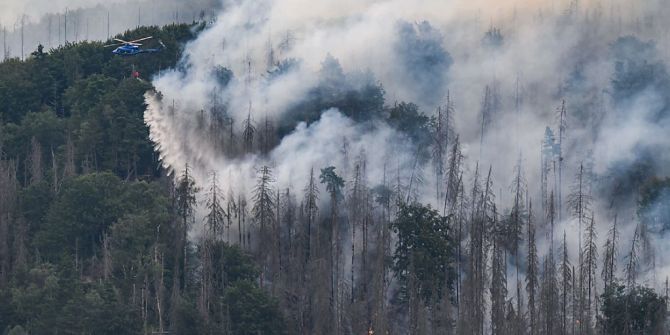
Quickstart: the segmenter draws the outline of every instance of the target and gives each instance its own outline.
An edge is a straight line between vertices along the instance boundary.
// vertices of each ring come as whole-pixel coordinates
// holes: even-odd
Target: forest
[[[68,42],[49,49],[40,44],[25,58],[5,58],[0,64],[0,335],[49,334],[531,334],[668,334],[669,268],[667,233],[670,227],[670,100],[669,45],[659,36],[668,29],[670,14],[652,0],[628,13],[571,0],[557,11],[536,12],[535,4],[483,24],[478,14],[461,20],[435,14],[436,1],[430,0],[406,12],[396,1],[334,9],[333,4],[288,14],[293,7],[271,0],[225,4],[217,18],[162,26],[141,26],[114,36],[127,41],[151,35],[166,45],[162,52],[121,58],[103,46],[112,40]]]

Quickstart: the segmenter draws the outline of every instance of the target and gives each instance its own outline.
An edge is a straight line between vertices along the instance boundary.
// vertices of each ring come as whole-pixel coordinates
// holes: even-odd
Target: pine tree
[[[473,200],[472,203],[469,234],[468,263],[466,274],[468,278],[464,287],[465,300],[463,303],[467,310],[467,319],[465,320],[464,329],[470,329],[469,333],[478,334],[484,334],[485,297],[486,269],[488,249],[488,240],[487,227],[490,227],[492,220],[491,212],[493,209],[492,205],[494,200],[492,190],[491,168],[483,185],[479,185],[477,168],[475,172],[475,177],[471,195]]]
[[[388,317],[388,305],[386,299],[388,293],[389,279],[387,275],[388,266],[386,261],[391,254],[391,228],[391,210],[392,192],[388,184],[387,173],[387,165],[384,164],[382,184],[372,189],[376,196],[375,201],[381,208],[381,214],[377,223],[377,230],[376,257],[375,259],[376,267],[373,271],[374,277],[373,281],[374,285],[375,306],[373,312],[373,321],[370,329],[376,332],[386,333],[389,326]]]
[[[562,194],[563,187],[562,180],[562,175],[564,158],[563,153],[563,146],[566,134],[567,126],[567,113],[565,100],[563,100],[561,107],[558,111],[559,126],[558,149],[558,170],[557,201],[558,217],[559,221],[562,221],[563,216],[563,209],[562,204],[563,199]]]
[[[459,193],[460,183],[462,172],[462,161],[463,157],[461,151],[459,138],[457,135],[453,142],[449,156],[449,160],[448,162],[444,204],[443,215],[452,214],[457,210],[457,205]]]
[[[336,174],[334,165],[321,169],[320,180],[321,184],[326,184],[326,189],[330,195],[331,207],[331,241],[330,245],[331,279],[331,305],[333,312],[333,317],[335,329],[335,334],[339,334],[340,330],[338,300],[339,295],[338,290],[339,283],[340,255],[340,243],[338,219],[338,206],[339,200],[342,196],[341,190],[344,186],[344,180]]]
[[[479,254],[480,245],[476,244],[479,242],[477,228],[481,227],[476,207],[479,202],[481,187],[479,183],[479,170],[477,165],[475,169],[473,184],[471,192],[472,202],[469,215],[470,226],[467,233],[470,240],[466,250],[466,254],[467,264],[464,270],[466,278],[463,285],[463,297],[459,303],[464,307],[462,316],[459,319],[460,323],[458,327],[459,332],[466,334],[477,334],[477,310],[482,305],[478,305],[476,290],[477,276],[477,265],[476,261]]]
[[[584,226],[588,224],[588,220],[590,211],[592,198],[590,194],[587,193],[588,185],[588,180],[585,179],[585,176],[583,164],[580,164],[579,170],[575,177],[576,179],[571,192],[568,198],[568,204],[572,212],[574,219],[577,220],[579,233],[579,241],[578,246],[580,251],[582,248],[581,231]]]
[[[527,215],[525,205],[526,200],[525,196],[527,188],[526,182],[522,166],[522,159],[520,154],[514,169],[514,177],[511,188],[513,199],[507,230],[507,244],[508,248],[512,254],[517,255],[519,247],[523,239],[523,226],[526,224],[525,219]]]
[[[363,201],[364,191],[362,181],[363,166],[358,161],[355,165],[350,197],[349,198],[350,205],[349,205],[351,217],[350,219],[351,241],[351,256],[350,279],[350,301],[352,304],[356,301],[355,290],[356,285],[355,280],[355,273],[356,237],[357,227],[362,226],[361,222],[363,218]]]
[[[187,269],[187,234],[193,222],[196,204],[196,195],[199,190],[190,172],[189,164],[186,164],[181,176],[176,180],[175,197],[175,204],[177,217],[175,230],[176,232],[176,247],[174,267],[171,304],[173,320],[175,320],[178,305],[181,298],[181,292],[186,289],[188,283],[186,271]]]
[[[608,237],[603,247],[604,251],[602,277],[604,284],[605,291],[615,282],[616,278],[618,251],[618,246],[617,246],[619,235],[617,227],[617,215],[615,215],[612,226],[608,232]]]
[[[535,236],[535,227],[532,218],[532,205],[529,201],[528,218],[527,222],[528,230],[528,251],[527,258],[526,281],[526,288],[528,295],[528,311],[529,317],[530,335],[538,334],[537,319],[537,310],[536,310],[538,282],[538,267],[539,269],[537,250]]]
[[[232,187],[229,186],[227,194],[227,198],[225,211],[226,229],[226,236],[225,241],[229,244],[233,244],[233,237],[231,237],[231,232],[233,224],[237,214],[237,207],[238,205],[235,200],[236,197],[233,191]],[[238,244],[242,245],[241,242],[238,234]]]
[[[266,155],[272,148],[274,144],[274,136],[275,130],[272,122],[267,115],[264,118],[263,127],[263,131],[261,141],[261,152]]]
[[[196,185],[194,180],[191,175],[189,165],[186,164],[182,174],[177,181],[175,192],[177,213],[181,220],[182,230],[189,228],[192,224],[196,205],[196,195],[199,189]]]
[[[584,282],[588,280],[585,271],[588,267],[585,268],[584,257],[584,246],[582,240],[582,230],[588,223],[591,205],[591,196],[587,193],[589,181],[586,179],[583,164],[580,164],[580,167],[575,177],[575,181],[572,187],[571,192],[568,197],[568,204],[572,213],[573,218],[577,220],[578,226],[578,274],[575,274],[578,284],[574,289],[573,293],[578,299],[575,307],[579,322],[579,330],[580,335],[588,325],[584,323],[587,299],[585,293],[589,290],[584,287]]]
[[[254,138],[256,131],[256,129],[253,123],[251,116],[251,102],[249,108],[249,112],[247,117],[244,122],[243,136],[244,144],[244,150],[248,153],[253,151],[254,147]]]
[[[549,203],[549,194],[550,192],[548,188],[549,184],[549,175],[552,168],[555,164],[555,151],[556,145],[554,135],[552,131],[549,127],[546,127],[544,139],[541,146],[541,186],[542,208],[545,213],[548,211]],[[555,193],[552,190],[551,193]]]
[[[539,318],[541,321],[538,330],[539,333],[549,335],[558,333],[560,317],[556,313],[559,309],[559,293],[558,284],[556,278],[556,266],[553,252],[551,249],[548,255],[545,256],[543,263],[543,269],[541,275],[539,310]]]
[[[494,221],[492,242],[491,277],[491,286],[490,290],[491,302],[491,333],[494,335],[505,334],[506,325],[505,322],[505,310],[507,291],[507,267],[503,245],[504,236],[502,235],[501,228],[498,221],[495,206],[494,207]]]
[[[211,179],[210,186],[207,196],[206,205],[207,213],[204,219],[209,234],[214,238],[222,238],[223,231],[227,214],[221,205],[225,198],[221,195],[221,191],[218,182],[217,176],[215,170],[210,173]]]
[[[289,258],[288,268],[293,268],[292,260],[295,256],[294,243],[295,230],[296,210],[296,201],[294,193],[291,193],[291,188],[286,188],[283,199],[283,217],[282,219],[286,228],[286,232],[287,242],[284,246]]]
[[[559,288],[557,277],[556,261],[554,255],[554,243],[555,207],[554,194],[552,190],[548,199],[547,218],[549,225],[549,229],[547,232],[547,237],[549,249],[547,254],[544,258],[541,276],[539,312],[540,325],[539,329],[541,333],[548,334],[555,334],[560,332],[560,317],[556,315],[556,311],[560,309]]]
[[[273,249],[269,247],[276,236],[271,236],[271,229],[274,225],[275,221],[275,214],[276,206],[271,185],[274,181],[271,168],[267,166],[262,166],[257,173],[257,180],[253,192],[253,205],[252,210],[254,221],[259,226],[259,236],[260,240],[258,244],[258,251],[262,264],[267,265],[269,255],[276,257],[271,251]]]
[[[275,193],[275,218],[272,223],[272,248],[273,246],[272,255],[273,279],[272,292],[273,296],[276,296],[276,289],[281,280],[282,270],[282,257],[283,253],[282,246],[282,240],[283,238],[281,222],[282,224],[282,218],[281,205],[282,201],[281,196],[282,194],[278,188]]]
[[[412,167],[409,178],[409,182],[407,186],[407,195],[404,203],[418,202],[420,195],[421,186],[424,184],[423,165],[421,162],[421,149],[417,147],[414,156]]]
[[[626,281],[626,285],[629,289],[635,287],[637,279],[638,273],[640,246],[641,242],[640,239],[640,225],[638,224],[635,229],[633,237],[631,243],[630,251],[626,257],[626,266],[625,271]]]
[[[523,238],[523,228],[525,224],[526,214],[525,201],[526,187],[526,183],[521,163],[521,156],[520,154],[514,169],[514,178],[511,187],[511,192],[513,197],[513,201],[506,229],[506,246],[512,256],[513,254],[516,273],[516,286],[517,316],[520,320],[523,317],[521,305],[521,283],[519,275],[521,265],[519,254],[519,248]]]
[[[308,182],[304,190],[304,204],[307,223],[305,241],[305,262],[309,261],[311,256],[312,238],[312,227],[316,222],[318,211],[318,201],[319,193],[318,186],[315,181],[314,172],[312,167]]]
[[[461,174],[458,181],[457,191],[458,195],[456,200],[457,204],[457,208],[454,209],[455,213],[452,217],[455,217],[454,229],[456,234],[456,281],[455,285],[456,311],[456,315],[460,321],[462,318],[461,302],[463,301],[463,293],[461,275],[465,266],[463,266],[463,250],[462,243],[464,239],[463,235],[464,233],[464,225],[468,217],[467,210],[468,205],[465,193],[465,189]],[[461,323],[457,323],[457,330],[460,330]]]
[[[437,109],[437,114],[432,120],[432,135],[433,147],[432,155],[436,180],[436,198],[439,203],[443,196],[442,185],[442,181],[445,171],[445,162],[451,139],[453,136],[453,117],[454,107],[449,94],[447,94],[447,101],[445,106],[439,106]]]
[[[587,288],[586,286],[585,293],[587,294],[586,301],[586,314],[584,320],[582,321],[585,325],[587,332],[591,331],[592,327],[591,323],[593,318],[592,312],[594,311],[593,304],[593,299],[595,288],[595,277],[596,273],[598,256],[597,244],[597,233],[595,227],[595,221],[592,215],[590,222],[585,231],[585,243],[583,252],[584,268],[586,272],[585,277]]]
[[[432,159],[435,178],[435,188],[437,201],[441,200],[442,194],[441,186],[445,168],[445,150],[446,152],[443,134],[443,115],[442,106],[437,107],[437,115],[431,120],[432,126],[431,132],[432,142]]]
[[[561,296],[561,314],[560,312],[561,320],[560,334],[564,335],[568,334],[568,325],[571,324],[569,317],[569,301],[573,287],[573,275],[572,266],[569,260],[566,232],[564,230],[561,257],[561,262],[559,268],[561,280],[560,279],[561,288],[560,292]]]

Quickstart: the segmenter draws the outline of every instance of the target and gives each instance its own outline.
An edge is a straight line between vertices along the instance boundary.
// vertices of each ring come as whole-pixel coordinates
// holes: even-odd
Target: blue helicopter
[[[156,53],[161,51],[166,47],[159,39],[160,48],[155,48],[143,49],[139,47],[143,45],[139,42],[153,38],[152,35],[148,37],[142,38],[135,40],[131,41],[127,41],[116,38],[113,39],[119,43],[107,45],[103,47],[110,47],[119,46],[111,52],[116,55],[125,56],[132,56],[144,53]]]

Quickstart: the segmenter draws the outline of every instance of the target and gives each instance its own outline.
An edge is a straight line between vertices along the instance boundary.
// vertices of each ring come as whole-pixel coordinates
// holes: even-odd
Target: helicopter
[[[157,40],[160,44],[161,48],[153,48],[143,49],[139,47],[143,44],[137,42],[145,41],[154,37],[150,36],[131,41],[126,41],[118,38],[114,38],[118,43],[106,45],[103,47],[110,47],[119,46],[112,51],[113,54],[123,56],[132,56],[144,53],[156,53],[162,51],[165,47],[161,40]]]

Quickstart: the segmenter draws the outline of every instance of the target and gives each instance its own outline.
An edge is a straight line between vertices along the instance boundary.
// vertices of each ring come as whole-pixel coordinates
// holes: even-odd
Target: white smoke
[[[397,101],[415,101],[428,116],[433,114],[436,103],[418,99],[417,82],[407,79],[406,71],[421,71],[422,61],[408,62],[400,50],[407,42],[399,32],[402,25],[413,27],[417,39],[434,41],[451,55],[452,64],[433,76],[437,85],[429,85],[434,100],[443,103],[448,93],[456,105],[455,121],[467,161],[468,182],[477,162],[484,171],[492,165],[497,201],[506,208],[510,201],[508,186],[520,152],[538,221],[544,221],[539,205],[540,145],[546,126],[557,129],[556,109],[566,100],[569,114],[568,140],[565,146],[563,203],[580,162],[592,160],[594,173],[605,175],[614,164],[634,160],[638,146],[659,148],[659,159],[668,160],[668,136],[646,136],[667,129],[667,123],[650,122],[646,115],[657,110],[657,95],[638,96],[625,117],[611,116],[612,103],[607,94],[615,64],[610,54],[610,45],[621,35],[635,35],[646,41],[669,29],[667,12],[658,1],[504,1],[378,0],[356,1],[259,0],[230,3],[198,38],[187,45],[180,68],[163,73],[152,81],[160,95],[148,94],[146,119],[165,166],[179,172],[187,164],[195,167],[197,182],[205,185],[209,171],[217,171],[225,186],[240,191],[253,189],[256,168],[265,164],[273,166],[277,187],[303,189],[310,171],[332,165],[347,178],[348,161],[362,152],[366,153],[369,184],[378,185],[386,176],[397,174],[407,181],[414,173],[414,151],[404,135],[383,123],[359,124],[335,110],[324,110],[320,120],[311,124],[294,122],[295,130],[266,155],[250,154],[243,157],[225,157],[199,127],[198,116],[223,103],[240,134],[244,120],[250,115],[259,128],[264,118],[279,120],[318,83],[320,66],[329,55],[338,60],[346,74],[370,72],[385,88],[387,106]],[[482,95],[486,85],[493,85],[500,91],[501,108],[480,149]],[[607,199],[596,199],[594,206],[602,243],[614,213]],[[556,229],[557,240],[565,229],[571,249],[575,251],[579,232],[564,207],[564,220]],[[419,189],[420,201],[435,203],[430,165],[422,166],[425,182]],[[273,60],[298,59],[302,65],[272,79],[273,64],[267,60],[272,54]],[[483,41],[486,32],[493,27],[502,29],[502,47],[488,46]],[[221,66],[232,70],[235,78],[224,86],[214,73]],[[634,217],[633,202],[620,205],[619,217]],[[659,40],[657,47],[661,60],[666,61],[668,41]],[[622,232],[628,234],[636,222],[624,220]],[[667,176],[667,168],[655,172]],[[341,150],[346,141],[350,150]]]

